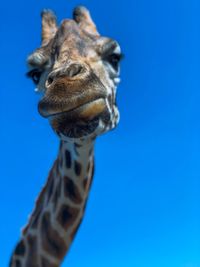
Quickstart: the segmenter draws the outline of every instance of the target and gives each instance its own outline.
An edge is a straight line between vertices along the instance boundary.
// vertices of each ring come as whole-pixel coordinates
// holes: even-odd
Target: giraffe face
[[[115,127],[119,119],[119,114],[116,102],[116,87],[119,82],[119,64],[121,57],[121,53],[119,45],[116,41],[99,35],[87,9],[83,7],[79,7],[74,10],[73,20],[64,20],[58,28],[54,14],[50,11],[46,11],[42,13],[42,46],[31,54],[28,58],[28,64],[31,69],[28,74],[37,87],[37,91],[44,93],[38,105],[39,113],[44,117],[48,118],[52,127],[61,138],[73,138],[94,137]]]

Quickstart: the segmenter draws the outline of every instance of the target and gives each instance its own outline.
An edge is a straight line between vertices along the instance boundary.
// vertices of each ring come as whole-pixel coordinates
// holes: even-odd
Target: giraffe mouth
[[[69,110],[65,111],[58,112],[51,114],[50,114],[47,116],[46,117],[50,119],[50,120],[61,117],[65,116],[69,120],[75,120],[73,121],[80,120],[86,120],[90,121],[92,120],[105,111],[106,107],[106,102],[104,98],[100,98],[83,104],[79,106]]]
[[[58,113],[49,116],[51,126],[58,135],[62,134],[67,137],[74,138],[79,138],[94,133],[96,129],[100,126],[100,120],[103,128],[102,123],[106,123],[110,120],[110,116],[107,107],[105,98],[100,98],[93,101],[84,104],[78,107],[71,110]]]

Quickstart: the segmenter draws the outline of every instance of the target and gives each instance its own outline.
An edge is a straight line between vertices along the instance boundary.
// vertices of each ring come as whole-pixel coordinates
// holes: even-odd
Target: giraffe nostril
[[[49,76],[46,82],[46,87],[48,87],[53,83],[54,79],[52,76]]]
[[[67,76],[70,77],[74,77],[81,73],[81,72],[83,68],[81,65],[77,64],[73,64],[69,66],[67,70]]]
[[[79,64],[75,63],[72,64],[66,68],[62,68],[52,71],[49,75],[47,79],[45,84],[47,89],[49,87],[50,87],[54,81],[55,80],[62,77],[62,78],[66,77],[68,78],[72,78],[79,75],[80,74],[84,72],[83,70],[84,70],[83,66]]]
[[[49,84],[53,83],[53,78],[51,77],[48,78],[48,82]]]

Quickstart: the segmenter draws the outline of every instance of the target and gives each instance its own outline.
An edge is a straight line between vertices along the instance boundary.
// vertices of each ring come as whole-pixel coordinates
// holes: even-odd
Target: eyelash
[[[30,77],[36,86],[39,82],[42,72],[41,71],[37,69],[34,69],[32,70],[27,73],[27,76],[29,79]]]

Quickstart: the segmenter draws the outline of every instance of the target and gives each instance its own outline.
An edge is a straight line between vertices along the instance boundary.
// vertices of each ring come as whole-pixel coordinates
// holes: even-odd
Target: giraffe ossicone
[[[12,255],[10,263],[10,267],[58,267],[62,262],[74,238],[83,217],[94,171],[94,143],[97,136],[115,127],[119,120],[119,114],[116,102],[116,88],[119,81],[119,64],[121,57],[121,50],[119,44],[113,39],[101,36],[98,32],[88,10],[84,7],[76,7],[73,13],[73,19],[65,19],[58,26],[54,13],[49,10],[42,11],[42,39],[41,46],[28,56],[27,62],[30,69],[27,75],[32,79],[36,86],[38,92],[43,93],[38,105],[39,114],[48,119],[53,129],[60,138],[60,144],[58,156],[50,172],[46,183],[38,197],[33,211],[26,226],[23,230],[19,241]]]

